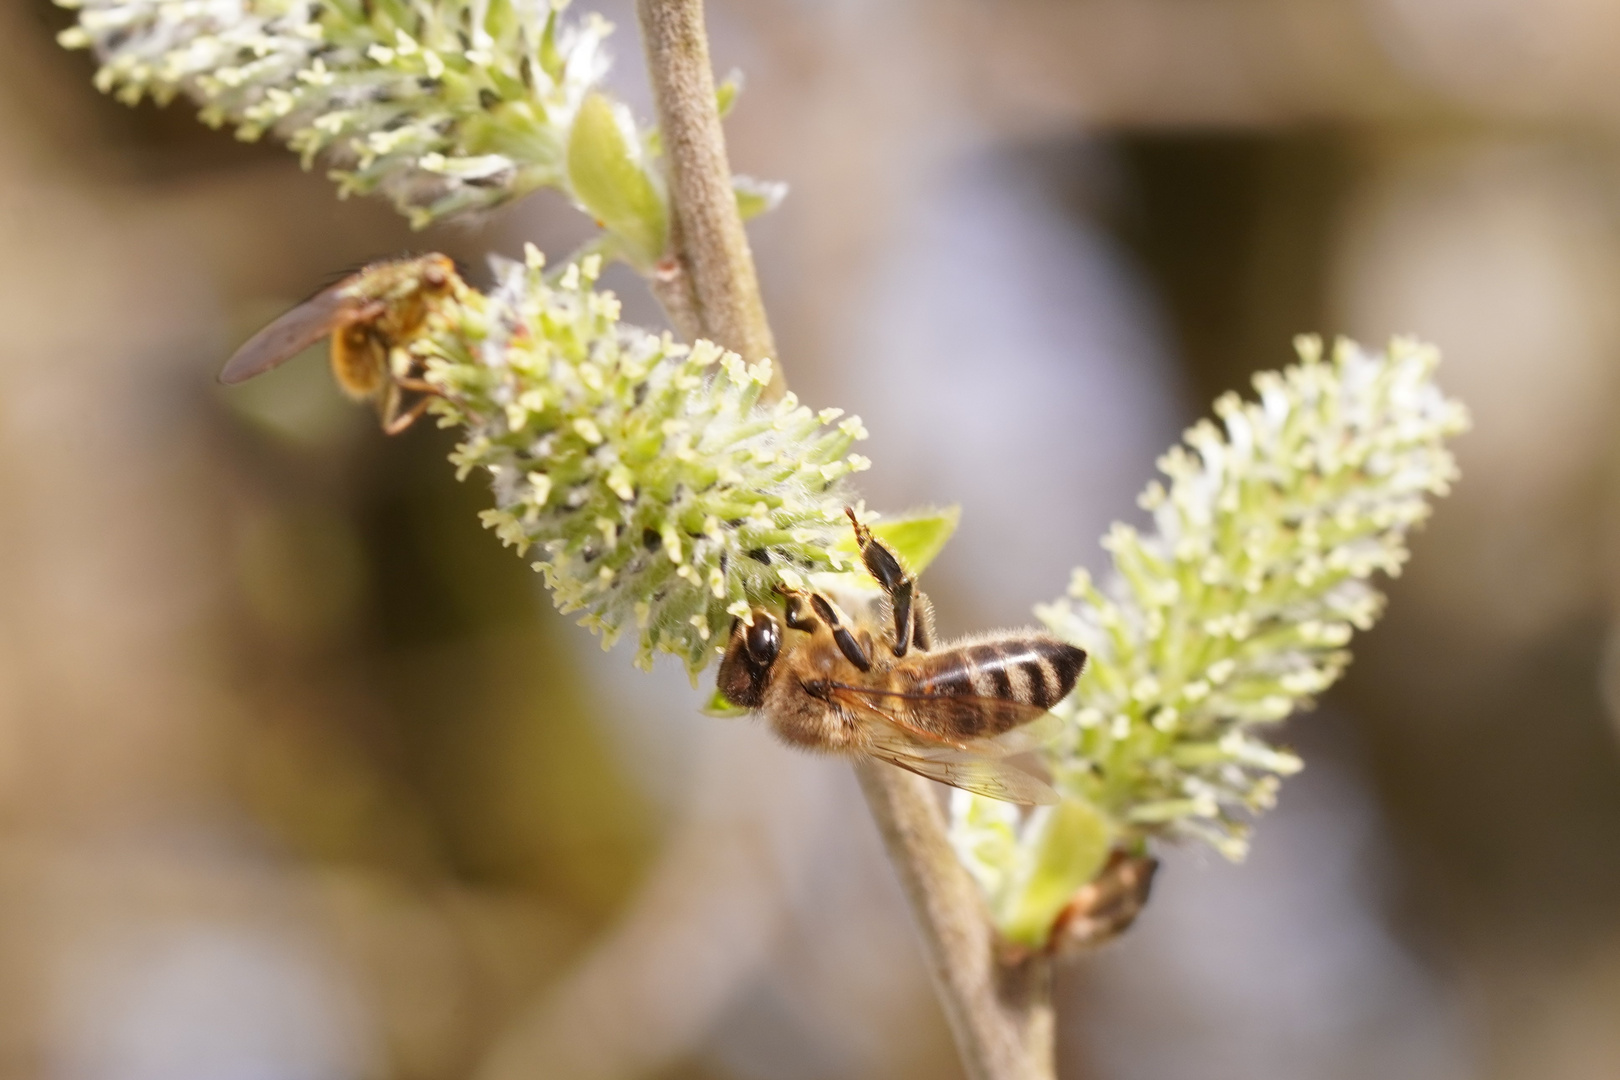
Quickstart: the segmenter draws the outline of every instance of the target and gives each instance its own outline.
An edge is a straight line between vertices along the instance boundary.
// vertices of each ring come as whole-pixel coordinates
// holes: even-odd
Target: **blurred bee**
[[[1084,651],[1036,631],[999,631],[934,648],[931,606],[891,551],[876,538],[848,509],[864,565],[885,594],[881,620],[852,621],[821,594],[786,593],[780,624],[773,612],[759,607],[734,625],[718,674],[718,690],[733,704],[762,713],[780,738],[791,745],[823,752],[871,756],[957,788],[1011,802],[1056,804],[1058,796],[1048,784],[1001,759],[1030,746],[1011,737],[1070,693],[1087,659]]]
[[[330,335],[331,367],[337,383],[352,399],[376,401],[384,431],[393,435],[406,429],[421,415],[438,390],[421,377],[418,362],[407,349],[434,310],[460,296],[465,289],[452,260],[440,253],[375,263],[320,292],[270,323],[241,346],[226,364],[219,377],[224,384],[237,384],[278,366],[321,339]],[[422,394],[408,409],[403,406],[406,392]]]

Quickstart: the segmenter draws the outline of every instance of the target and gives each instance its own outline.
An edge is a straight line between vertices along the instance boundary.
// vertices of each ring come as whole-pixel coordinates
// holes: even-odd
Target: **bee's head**
[[[420,262],[420,286],[429,293],[440,293],[446,291],[457,277],[454,261],[442,254],[432,254],[422,258]]]
[[[775,616],[767,610],[755,608],[751,613],[751,623],[738,619],[733,622],[729,643],[717,675],[717,688],[726,699],[738,706],[751,709],[761,707],[771,668],[780,654],[782,646],[782,632]]]

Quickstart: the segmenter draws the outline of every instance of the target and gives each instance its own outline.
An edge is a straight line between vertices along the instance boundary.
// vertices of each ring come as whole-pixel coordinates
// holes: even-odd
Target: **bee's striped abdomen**
[[[930,655],[922,663],[916,691],[941,696],[969,696],[1015,702],[1045,711],[1063,699],[1072,690],[1085,662],[1085,651],[1047,637],[1030,635],[977,642]]]

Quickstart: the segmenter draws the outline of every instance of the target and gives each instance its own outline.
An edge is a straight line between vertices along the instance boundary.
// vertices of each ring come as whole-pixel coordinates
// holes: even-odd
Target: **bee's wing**
[[[874,691],[845,684],[832,684],[831,697],[854,710],[863,720],[870,755],[944,784],[1000,800],[1026,804],[1056,804],[1060,797],[1047,783],[999,758],[1030,748],[1003,736],[993,739],[946,740],[905,723],[884,706],[886,700],[905,697],[911,705],[910,696]],[[987,701],[990,705],[1005,704],[997,700]]]
[[[995,742],[1008,746],[1003,755],[1037,747],[1051,731],[1039,725],[1025,737],[1014,732],[1047,715],[1049,711],[1038,706],[1005,698],[972,694],[948,694],[890,691],[838,683],[829,686],[832,696],[849,706],[872,710],[895,721],[894,713],[901,709],[923,721],[922,725],[903,724],[923,736],[937,738],[950,745],[961,745],[955,738],[933,735],[934,731],[962,730],[952,718],[967,712],[981,719],[983,730],[1004,732]]]
[[[982,740],[992,749],[985,751],[996,756],[1004,756],[1040,750],[1053,742],[1061,732],[1063,722],[1055,715],[1047,711],[1037,718],[1026,722],[992,739]]]
[[[219,375],[219,381],[226,384],[237,384],[274,368],[333,332],[356,321],[380,314],[384,306],[381,302],[347,295],[345,290],[349,282],[345,281],[324,290],[280,316],[255,334],[234,353]]]
[[[1060,802],[1059,794],[1047,783],[1007,762],[972,751],[931,745],[913,738],[902,728],[882,721],[869,725],[869,751],[874,757],[941,783],[991,798],[1014,803],[1051,805]]]

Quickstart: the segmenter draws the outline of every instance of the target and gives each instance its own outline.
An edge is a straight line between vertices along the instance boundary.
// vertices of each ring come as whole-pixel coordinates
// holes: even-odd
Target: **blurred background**
[[[1289,361],[1294,333],[1420,334],[1445,348],[1442,383],[1472,408],[1476,430],[1457,444],[1465,480],[1438,513],[1344,683],[1281,734],[1306,757],[1239,868],[1198,847],[1170,850],[1151,908],[1122,943],[1060,975],[1061,1075],[1102,1080],[1579,1080],[1620,1076],[1620,635],[1620,442],[1614,437],[1620,328],[1620,7],[1597,0],[710,0],[716,62],[749,78],[728,133],[735,168],[793,185],[784,207],[751,228],[788,372],[805,401],[860,412],[873,433],[864,493],[879,508],[960,501],[964,526],[929,578],[946,632],[1024,623],[1076,565],[1104,566],[1097,538],[1151,476],[1153,460],[1218,393]],[[546,192],[472,225],[413,234],[380,202],[345,202],[283,150],[204,129],[189,107],[125,109],[92,90],[90,58],[53,45],[70,16],[36,0],[0,5],[0,1078],[108,1080],[574,1079],[805,1080],[958,1076],[901,897],[846,767],[788,753],[754,724],[699,716],[701,693],[671,666],[645,676],[552,611],[535,575],[476,524],[486,493],[452,480],[446,435],[425,426],[386,440],[311,358],[227,394],[212,379],[230,349],[271,316],[362,262],[408,249],[445,249],[481,271],[485,253],[570,249],[588,224]],[[649,116],[630,5],[613,0],[615,87]],[[638,281],[617,276],[631,318],[660,319]]]

